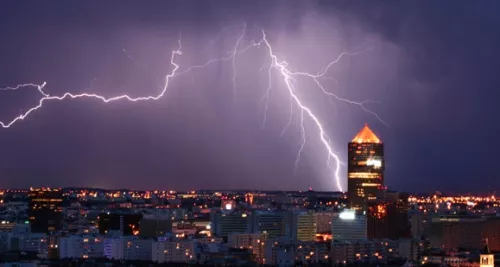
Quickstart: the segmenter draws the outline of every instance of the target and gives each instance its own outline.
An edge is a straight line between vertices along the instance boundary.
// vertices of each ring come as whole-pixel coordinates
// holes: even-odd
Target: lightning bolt
[[[242,49],[238,50],[246,34],[246,24],[244,24],[243,29],[235,44],[234,48],[228,55],[217,58],[213,58],[200,65],[194,65],[179,72],[179,66],[175,61],[176,57],[182,55],[180,38],[178,44],[178,48],[171,53],[170,64],[174,67],[165,77],[165,82],[161,90],[157,95],[137,97],[132,97],[126,94],[112,97],[107,97],[93,93],[89,93],[73,94],[68,92],[58,96],[53,96],[44,92],[45,82],[41,84],[35,84],[31,83],[18,85],[13,87],[0,88],[0,91],[11,90],[16,90],[27,87],[33,87],[37,89],[42,96],[38,104],[8,122],[4,122],[0,121],[0,125],[4,128],[10,128],[17,122],[23,120],[32,113],[42,108],[45,102],[60,100],[82,98],[92,98],[100,100],[106,103],[114,101],[124,100],[134,102],[152,100],[157,100],[164,96],[167,91],[169,83],[172,78],[184,75],[196,69],[203,69],[214,63],[226,61],[231,61],[233,70],[232,84],[234,94],[236,89],[236,56],[243,53],[253,48],[264,46],[267,50],[270,62],[267,66],[267,72],[269,81],[263,97],[265,101],[265,108],[262,126],[266,124],[269,96],[272,88],[272,72],[274,69],[282,79],[289,97],[290,103],[290,118],[280,134],[283,135],[289,127],[292,121],[294,106],[298,108],[300,112],[300,120],[301,142],[294,165],[297,170],[300,161],[301,155],[306,145],[306,131],[305,122],[306,118],[310,119],[316,128],[317,132],[317,136],[325,149],[327,155],[326,162],[329,167],[332,157],[335,162],[335,166],[333,176],[335,180],[337,188],[342,191],[340,174],[340,170],[342,163],[338,154],[336,153],[331,144],[331,139],[326,132],[323,125],[318,117],[309,106],[304,103],[296,93],[296,89],[295,83],[299,77],[311,79],[315,83],[322,93],[331,98],[350,104],[355,105],[374,116],[381,122],[387,125],[376,113],[365,107],[366,104],[374,101],[357,102],[339,96],[327,90],[323,85],[320,80],[330,78],[325,76],[331,67],[337,63],[345,56],[350,56],[359,54],[363,52],[351,53],[344,52],[322,69],[315,73],[303,72],[295,72],[290,70],[286,61],[279,59],[267,37],[266,32],[262,29],[262,38],[257,42],[254,41]]]
[[[326,133],[322,124],[318,118],[311,109],[302,102],[295,92],[294,83],[297,79],[293,76],[301,75],[317,79],[316,75],[312,75],[307,73],[295,73],[290,71],[287,67],[288,65],[286,61],[280,61],[274,52],[272,47],[267,38],[265,31],[262,31],[263,37],[263,41],[268,50],[269,56],[271,60],[270,68],[276,69],[283,78],[287,90],[294,103],[300,108],[301,114],[300,124],[301,130],[302,142],[295,163],[296,168],[299,160],[300,162],[300,156],[306,144],[304,120],[304,114],[306,114],[314,123],[318,130],[318,135],[328,154],[327,163],[329,162],[330,158],[334,158],[336,162],[336,167],[334,172],[334,176],[337,187],[340,191],[343,191],[340,181],[340,158],[330,145],[330,139]],[[325,70],[326,73],[327,68]]]
[[[262,126],[265,126],[267,119],[267,114],[269,102],[269,98],[272,86],[272,70],[271,66],[269,66],[268,71],[268,86],[264,95],[263,98],[265,101],[264,117],[263,118]],[[292,111],[289,113],[292,114]],[[290,119],[291,121],[291,118]],[[282,134],[283,136],[283,133]]]
[[[233,73],[233,93],[236,89],[236,71],[235,60],[236,56],[254,47],[258,47],[265,45],[271,61],[267,68],[268,76],[268,85],[262,98],[265,102],[263,124],[264,127],[267,119],[268,102],[272,84],[272,70],[276,70],[281,75],[290,98],[290,115],[287,123],[280,134],[283,135],[289,127],[292,122],[293,116],[293,108],[294,104],[300,109],[300,119],[301,143],[294,164],[294,170],[297,170],[300,161],[301,155],[306,145],[306,140],[305,115],[313,121],[318,131],[318,136],[327,153],[326,163],[329,167],[332,157],[335,162],[335,170],[333,175],[338,189],[342,192],[340,173],[340,169],[343,164],[340,158],[331,145],[331,139],[327,134],[320,120],[310,108],[302,102],[296,93],[294,84],[299,76],[312,79],[319,89],[330,98],[356,106],[376,117],[382,124],[387,125],[378,114],[367,108],[365,104],[375,102],[370,100],[359,102],[353,101],[339,96],[327,90],[320,81],[321,78],[328,79],[326,75],[331,67],[339,62],[344,56],[353,56],[361,54],[369,50],[368,49],[354,53],[344,52],[340,54],[332,61],[319,71],[315,73],[301,72],[294,72],[289,69],[287,61],[280,61],[275,53],[270,43],[264,30],[262,30],[262,39],[258,42],[254,42],[246,47],[242,50],[237,50],[241,42],[245,35],[246,27],[245,23],[242,33],[238,38],[231,54],[225,57],[209,59],[206,63],[188,68],[186,71],[179,73],[182,74],[186,73],[196,68],[204,68],[214,63],[222,61],[232,61]]]
[[[304,123],[304,115],[307,115],[314,123],[318,131],[318,135],[319,139],[327,151],[327,164],[329,167],[332,157],[335,161],[335,170],[333,175],[338,189],[342,191],[340,172],[340,168],[343,163],[340,159],[339,155],[335,152],[331,145],[331,140],[325,131],[323,126],[320,120],[308,106],[304,104],[295,92],[295,88],[294,84],[297,76],[303,76],[312,79],[322,93],[339,101],[358,106],[364,111],[369,113],[376,117],[380,122],[387,126],[386,122],[382,120],[378,114],[365,107],[365,104],[370,103],[375,101],[367,100],[362,102],[358,102],[343,98],[326,90],[319,79],[324,78],[330,67],[336,64],[345,56],[351,56],[360,54],[366,51],[366,50],[355,53],[342,52],[336,59],[332,61],[320,71],[314,74],[306,72],[293,72],[289,69],[287,61],[280,61],[275,53],[270,43],[264,30],[262,30],[262,42],[266,45],[271,62],[269,66],[269,79],[271,79],[270,69],[275,69],[282,77],[291,100],[290,111],[290,117],[281,134],[282,136],[292,121],[293,102],[300,110],[300,124],[301,138],[302,142],[298,151],[294,165],[296,170],[298,166],[300,158],[306,144],[306,131]],[[270,82],[265,94],[266,102],[268,98],[271,84]],[[267,101],[265,108],[267,112]]]
[[[172,51],[170,60],[170,64],[174,66],[171,72],[165,76],[165,82],[163,88],[157,95],[138,97],[132,97],[126,94],[110,97],[106,97],[98,94],[92,93],[73,94],[68,92],[60,96],[53,96],[45,93],[43,89],[47,83],[45,82],[40,85],[32,84],[21,84],[14,87],[6,87],[1,90],[16,90],[25,87],[32,86],[36,87],[43,96],[39,101],[37,105],[27,110],[25,113],[21,114],[8,122],[4,122],[0,121],[0,125],[4,128],[9,128],[17,122],[24,119],[32,113],[42,108],[45,102],[57,100],[61,101],[66,99],[89,98],[97,99],[107,103],[120,100],[127,100],[132,102],[152,100],[157,100],[164,96],[168,88],[170,80],[174,77],[179,66],[175,61],[176,56],[182,55],[181,48],[181,42],[179,38],[178,45],[179,45],[177,50]]]
[[[321,122],[311,109],[303,103],[295,92],[295,88],[294,84],[297,76],[303,76],[312,79],[322,93],[339,101],[358,106],[364,111],[369,113],[376,117],[382,124],[387,125],[378,114],[365,107],[365,104],[370,103],[375,101],[368,100],[360,102],[353,101],[339,96],[326,90],[319,79],[325,78],[329,68],[336,64],[345,56],[355,56],[367,51],[367,50],[354,53],[343,52],[320,71],[314,74],[306,72],[291,72],[286,61],[280,61],[274,51],[270,43],[264,30],[262,30],[262,40],[259,44],[263,43],[266,46],[271,62],[268,69],[268,76],[269,82],[264,96],[265,102],[266,100],[263,124],[266,122],[269,95],[271,90],[271,70],[275,69],[282,77],[290,98],[290,114],[289,119],[282,131],[281,136],[285,133],[292,121],[294,102],[300,110],[300,122],[301,142],[294,165],[296,171],[300,162],[300,158],[306,144],[306,131],[304,123],[304,115],[307,115],[314,123],[318,131],[318,136],[327,152],[327,158],[326,162],[329,167],[332,157],[335,161],[335,165],[334,178],[338,189],[342,191],[340,172],[340,166],[343,164],[339,156],[334,150],[331,145],[331,140],[325,131]]]
[[[241,34],[237,40],[235,45],[234,48],[232,56],[232,63],[233,75],[232,79],[233,85],[233,96],[236,97],[236,69],[235,64],[236,66],[236,57],[238,53],[238,50],[237,50],[240,45],[241,42],[245,36],[246,30],[246,23],[244,23],[242,32],[241,33]]]
[[[36,84],[32,83],[20,84],[14,87],[8,87],[0,88],[0,91],[10,91],[8,90],[14,91],[22,88],[33,87],[37,88],[37,89],[41,95],[45,96],[49,96],[43,90],[46,84],[46,82],[41,83],[43,84]]]

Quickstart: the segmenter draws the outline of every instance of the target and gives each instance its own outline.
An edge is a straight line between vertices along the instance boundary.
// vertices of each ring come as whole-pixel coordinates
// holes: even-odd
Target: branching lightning
[[[306,113],[316,126],[319,132],[319,137],[326,149],[328,154],[327,161],[328,163],[332,156],[336,162],[336,167],[334,173],[334,177],[336,181],[337,188],[341,191],[343,191],[340,182],[340,158],[337,153],[335,153],[330,144],[330,139],[326,133],[320,121],[310,108],[305,105],[295,93],[293,84],[295,80],[294,76],[298,74],[316,78],[316,75],[312,75],[305,73],[293,73],[287,68],[288,64],[284,61],[280,61],[274,53],[273,49],[267,38],[266,33],[262,30],[264,44],[265,44],[268,50],[269,56],[271,59],[271,67],[277,70],[283,78],[285,84],[290,96],[300,109],[301,114],[300,127],[301,127],[302,143],[297,156],[295,164],[297,165],[306,142],[304,120],[304,113]]]
[[[325,76],[330,68],[341,60],[345,56],[355,55],[361,53],[342,53],[335,59],[317,73],[299,72],[295,72],[290,70],[286,61],[280,60],[275,53],[271,44],[268,40],[265,31],[262,29],[262,38],[257,42],[253,41],[241,50],[238,50],[245,37],[246,31],[246,24],[244,24],[241,34],[238,36],[233,50],[225,56],[211,59],[202,64],[189,67],[183,70],[179,70],[179,66],[176,62],[176,57],[182,55],[180,39],[178,48],[171,53],[170,64],[174,67],[165,77],[165,81],[163,87],[160,92],[156,95],[136,97],[132,97],[126,94],[112,97],[107,97],[94,93],[87,93],[75,94],[67,92],[59,96],[54,96],[46,93],[44,90],[46,83],[38,84],[31,83],[18,85],[13,87],[0,88],[0,91],[13,90],[29,87],[33,87],[37,89],[42,96],[37,105],[30,108],[25,112],[21,114],[9,121],[5,122],[0,121],[0,125],[4,128],[10,128],[17,122],[23,120],[32,113],[42,108],[45,102],[60,100],[82,98],[92,98],[100,100],[106,103],[121,100],[133,102],[151,100],[157,100],[164,96],[167,91],[170,82],[172,78],[181,76],[190,72],[196,69],[203,69],[214,63],[225,61],[231,61],[233,73],[232,82],[234,95],[236,90],[236,56],[243,53],[253,48],[260,47],[265,47],[270,61],[267,66],[268,84],[263,97],[265,104],[264,116],[262,125],[266,125],[269,98],[272,87],[272,82],[271,82],[273,70],[282,78],[289,97],[290,105],[290,115],[287,123],[280,134],[283,135],[292,123],[294,107],[298,108],[300,116],[300,120],[301,144],[294,165],[295,170],[297,169],[300,161],[301,155],[306,145],[306,131],[305,122],[306,118],[312,121],[317,131],[317,136],[325,149],[327,155],[326,162],[329,167],[332,158],[335,162],[334,172],[333,175],[338,189],[342,191],[340,172],[340,168],[342,163],[339,156],[332,147],[330,138],[327,134],[320,120],[310,107],[303,102],[296,92],[296,82],[299,77],[311,79],[315,83],[322,93],[331,98],[350,104],[355,105],[374,116],[380,121],[385,124],[385,122],[374,112],[364,106],[371,101],[356,102],[345,98],[340,97],[335,94],[328,91],[322,84],[320,79],[330,78]]]
[[[0,121],[0,125],[4,128],[9,128],[13,125],[18,121],[23,120],[29,115],[42,107],[45,102],[55,100],[64,100],[68,98],[72,99],[81,98],[93,98],[98,99],[106,103],[121,100],[126,100],[134,102],[138,101],[153,100],[157,100],[161,98],[166,92],[170,81],[175,75],[179,67],[179,65],[175,63],[175,57],[182,54],[181,49],[181,43],[179,39],[179,46],[177,50],[173,51],[172,50],[170,62],[174,67],[170,73],[166,75],[165,79],[165,83],[163,88],[159,94],[150,96],[138,97],[132,97],[126,94],[112,97],[106,97],[98,94],[92,93],[73,94],[68,92],[60,96],[53,96],[45,93],[43,89],[47,83],[45,82],[40,85],[30,84],[22,84],[15,87],[7,87],[4,89],[11,90],[17,90],[17,89],[29,86],[34,86],[38,88],[38,90],[43,96],[39,101],[37,105],[27,110],[25,113],[21,114],[8,122],[4,122]]]
[[[14,87],[8,87],[0,88],[0,91],[4,91],[13,90],[11,91],[17,90],[21,88],[30,87],[35,87],[43,96],[47,96],[47,94],[43,92],[43,88],[45,87],[46,83],[45,81],[44,83],[40,84],[29,83],[25,84],[20,84]]]

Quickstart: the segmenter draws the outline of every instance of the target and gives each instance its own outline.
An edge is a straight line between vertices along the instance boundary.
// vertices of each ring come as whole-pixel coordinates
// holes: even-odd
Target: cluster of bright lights
[[[356,214],[354,210],[346,210],[348,209],[344,210],[340,213],[339,214],[339,218],[343,220],[354,220]]]
[[[376,168],[380,168],[382,166],[382,162],[381,160],[373,159],[368,159],[366,165],[369,166],[374,166]]]
[[[485,210],[492,209],[497,209],[500,205],[500,199],[496,198],[495,195],[485,197],[468,195],[464,196],[442,196],[435,195],[431,196],[410,196],[408,199],[409,203],[417,207],[419,211],[426,213],[429,212],[436,212],[444,210],[450,211],[457,210],[453,208],[463,209],[463,205],[466,205],[466,209],[473,213],[477,213],[481,214],[483,209]],[[481,204],[485,207],[482,209],[477,209],[477,204]]]
[[[269,93],[271,89],[271,74],[274,69],[284,81],[285,88],[291,102],[290,111],[290,117],[288,123],[283,130],[282,134],[286,131],[292,120],[292,116],[293,106],[296,106],[300,112],[301,145],[296,157],[295,166],[297,169],[301,154],[306,144],[306,129],[304,123],[307,118],[312,121],[316,129],[318,137],[326,152],[326,163],[329,167],[332,157],[335,162],[334,172],[333,174],[338,190],[342,191],[340,172],[341,162],[340,158],[331,145],[331,140],[319,118],[310,107],[304,103],[296,93],[296,82],[299,77],[311,79],[324,94],[337,100],[358,106],[363,110],[375,116],[379,121],[383,122],[378,115],[364,106],[367,101],[361,102],[357,102],[344,98],[338,96],[326,90],[320,81],[320,78],[326,75],[330,67],[339,62],[343,56],[358,54],[356,53],[342,53],[319,72],[315,73],[301,72],[294,72],[289,69],[287,62],[278,58],[264,31],[262,31],[262,39],[258,42],[254,42],[242,49],[238,50],[245,37],[246,31],[246,25],[244,25],[242,32],[238,37],[233,50],[229,56],[211,59],[202,65],[192,66],[182,71],[178,71],[180,66],[175,62],[176,57],[181,55],[181,43],[179,39],[179,47],[171,53],[170,63],[173,67],[170,73],[165,76],[165,82],[162,89],[158,94],[154,95],[138,97],[132,97],[126,94],[112,97],[107,97],[94,93],[88,93],[74,94],[68,92],[58,96],[48,94],[44,90],[46,83],[38,84],[22,84],[12,87],[0,88],[0,90],[15,90],[27,87],[33,87],[37,89],[42,96],[37,105],[30,108],[26,111],[11,120],[6,122],[0,121],[0,126],[7,129],[22,120],[35,111],[40,109],[45,103],[50,101],[81,98],[91,98],[100,100],[106,103],[114,101],[122,100],[134,102],[138,101],[157,100],[164,96],[172,78],[186,74],[193,70],[207,67],[213,63],[231,60],[233,69],[233,76],[232,81],[234,94],[236,89],[236,56],[252,48],[262,46],[266,48],[270,59],[270,63],[268,67],[268,75],[269,81],[265,96],[266,103],[265,108],[265,113],[267,112]],[[265,124],[266,118],[265,114],[263,123]]]
[[[415,204],[437,204],[448,203],[457,204],[480,203],[495,203],[500,204],[500,198],[496,198],[495,195],[483,197],[481,196],[464,195],[452,196],[439,196],[435,194],[431,196],[410,196],[408,199],[410,203]]]

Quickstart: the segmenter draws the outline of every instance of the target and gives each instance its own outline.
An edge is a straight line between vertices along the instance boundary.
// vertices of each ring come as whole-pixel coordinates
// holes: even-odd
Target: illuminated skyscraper
[[[383,173],[385,165],[383,154],[383,145],[381,141],[371,130],[366,123],[361,130],[348,145],[348,195],[351,208],[359,210],[366,209],[366,202],[376,200],[380,190],[383,189],[384,181]]]

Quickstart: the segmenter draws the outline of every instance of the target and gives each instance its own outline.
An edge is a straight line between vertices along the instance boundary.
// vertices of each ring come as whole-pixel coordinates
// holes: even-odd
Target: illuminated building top
[[[352,142],[359,143],[381,143],[380,139],[376,136],[368,126],[368,124],[365,124],[361,131],[353,138]]]

